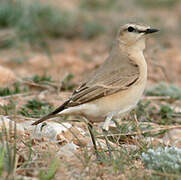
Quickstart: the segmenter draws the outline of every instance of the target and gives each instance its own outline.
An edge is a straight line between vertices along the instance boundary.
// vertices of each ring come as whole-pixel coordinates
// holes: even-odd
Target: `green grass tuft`
[[[49,104],[44,102],[39,101],[35,99],[31,100],[30,99],[27,103],[27,104],[24,105],[19,112],[21,114],[24,116],[34,118],[38,118],[43,115],[47,115],[49,113],[53,111],[53,107]]]
[[[3,147],[1,147],[0,150],[0,178],[2,176],[4,168],[4,161],[5,151]]]
[[[41,160],[36,156],[34,151],[32,147],[32,142],[33,141],[29,140],[25,142],[23,137],[20,137],[17,133],[16,125],[12,127],[12,124],[8,124],[11,128],[2,127],[2,131],[0,133],[0,179],[8,179],[6,180],[15,179],[24,179],[25,174],[28,174],[30,179],[32,178],[32,179],[39,174],[39,179],[49,180],[54,179],[55,174],[57,169],[59,166],[59,160],[54,157],[50,158],[50,157],[46,155],[50,152],[42,152],[42,154],[45,153],[45,157],[49,158],[48,159],[47,161],[42,163],[42,158]],[[24,145],[25,150],[22,152],[21,148],[20,148],[18,143],[20,143],[21,141]],[[36,172],[36,175],[31,173]],[[16,177],[20,175],[20,177]]]
[[[43,75],[41,76],[37,75],[33,75],[31,79],[34,83],[40,83],[38,84],[49,82],[53,82],[52,77],[47,75]]]
[[[3,44],[2,48],[9,47],[15,45],[19,42],[27,42],[33,45],[39,46],[44,48],[48,53],[49,47],[48,49],[46,40],[50,38],[58,38],[62,37],[69,38],[78,37],[87,39],[95,37],[101,33],[105,30],[103,26],[100,21],[94,20],[90,21],[89,17],[83,15],[79,13],[74,13],[57,8],[44,3],[41,3],[37,1],[30,2],[26,2],[22,0],[16,0],[12,1],[8,0],[2,0],[0,3],[0,27],[7,29],[7,28],[12,29],[15,33],[12,39],[5,40],[2,44]]]
[[[71,92],[75,87],[75,83],[74,85],[71,81],[74,77],[74,75],[72,74],[68,74],[64,80],[62,82],[61,90],[64,91],[70,90]]]
[[[10,87],[0,88],[0,96],[7,96],[21,93],[29,91],[27,90],[29,89],[25,86],[22,87],[18,82],[15,83],[11,86],[13,87]]]
[[[90,39],[97,36],[98,35],[103,32],[104,32],[105,29],[104,28],[99,22],[91,21],[87,21],[89,22],[85,22],[83,25],[83,33],[82,33],[84,38],[86,39]]]
[[[16,104],[12,101],[11,101],[6,105],[0,105],[0,113],[1,115],[5,115],[5,116],[14,114],[16,111]]]
[[[168,96],[173,99],[176,99],[181,100],[181,88],[180,88],[177,86],[176,85],[168,84],[162,82],[146,90],[146,95],[151,96]]]
[[[49,169],[47,170],[45,171],[47,172],[40,171],[39,179],[42,180],[50,180],[54,178],[56,172],[59,165],[58,160],[54,159],[56,160],[52,160],[54,161],[52,162]]]
[[[175,122],[175,118],[173,117],[177,114],[174,110],[170,105],[171,104],[159,104],[158,108],[157,106],[156,108],[150,101],[144,102],[140,101],[137,106],[136,111],[137,116],[140,121],[149,122],[158,123],[156,124],[165,125],[170,125],[174,123]]]
[[[159,123],[163,122],[161,123],[167,124],[171,124],[174,122],[171,122],[172,118],[172,116],[174,112],[173,108],[172,108],[167,104],[163,105],[161,105],[159,110],[158,115],[160,116],[161,122]]]
[[[23,14],[23,13],[20,1],[1,0],[0,5],[0,27],[3,28],[12,27],[16,25],[16,24],[22,16]]]

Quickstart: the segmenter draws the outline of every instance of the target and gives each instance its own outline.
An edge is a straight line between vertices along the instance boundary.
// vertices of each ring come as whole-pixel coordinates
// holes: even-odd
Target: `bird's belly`
[[[135,107],[137,103],[140,99],[144,91],[146,82],[143,83],[140,83],[134,86],[129,88],[126,90],[121,91],[112,95],[107,96],[88,103],[86,104],[84,104],[83,113],[86,117],[91,117],[87,119],[89,119],[92,118],[94,122],[99,122],[104,121],[105,117],[111,113],[112,113],[115,115],[119,115],[128,111],[129,111]]]
[[[108,96],[103,97],[93,101],[77,106],[68,108],[61,112],[61,114],[68,114],[81,115],[85,117],[90,121],[95,122],[100,122],[104,121],[107,116],[112,112],[115,116],[123,114],[128,111],[135,107],[135,106],[140,99],[142,95],[145,88],[146,80],[145,78],[145,80],[140,82],[129,88]]]

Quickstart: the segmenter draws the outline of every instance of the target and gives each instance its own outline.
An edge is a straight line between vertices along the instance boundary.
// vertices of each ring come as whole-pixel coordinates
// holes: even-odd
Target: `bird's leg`
[[[112,112],[111,114],[107,116],[104,124],[102,128],[103,133],[105,137],[106,144],[108,149],[110,158],[112,158],[112,151],[111,153],[112,149],[108,141],[107,134],[108,136],[109,125],[111,120],[113,116]]]
[[[101,159],[100,154],[99,156],[98,151],[95,138],[93,133],[92,130],[92,124],[88,122],[88,128],[91,138],[94,148],[96,155],[97,160],[100,161]]]

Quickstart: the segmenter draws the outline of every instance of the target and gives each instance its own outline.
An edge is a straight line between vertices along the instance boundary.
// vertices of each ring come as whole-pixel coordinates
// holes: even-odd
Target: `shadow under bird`
[[[98,153],[96,143],[92,131],[92,124],[99,122],[104,122],[102,129],[106,136],[109,127],[110,121],[114,117],[125,113],[133,109],[136,105],[140,99],[144,91],[147,79],[147,64],[144,57],[143,52],[145,48],[145,40],[148,34],[154,33],[160,30],[154,29],[149,26],[137,23],[129,23],[120,27],[119,31],[116,38],[115,42],[109,55],[103,64],[88,78],[84,81],[79,88],[74,91],[70,98],[54,111],[47,115],[43,117],[39,120],[33,123],[34,126],[48,119],[60,116],[67,115],[77,115],[82,116],[87,119],[88,127],[98,160],[100,158]],[[106,141],[108,148],[110,156],[111,156],[111,150],[106,137]]]

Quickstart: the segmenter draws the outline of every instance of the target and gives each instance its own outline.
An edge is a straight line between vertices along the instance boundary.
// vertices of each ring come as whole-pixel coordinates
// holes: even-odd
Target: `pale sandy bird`
[[[136,105],[140,99],[144,91],[147,79],[147,64],[144,57],[143,52],[145,48],[145,39],[148,34],[153,33],[158,31],[158,29],[154,29],[149,26],[136,23],[131,23],[121,26],[117,36],[116,40],[110,53],[106,60],[88,79],[83,82],[79,88],[75,90],[70,98],[54,111],[46,116],[37,121],[32,124],[36,125],[50,118],[65,115],[79,115],[85,117],[88,121],[88,128],[90,132],[93,144],[96,151],[97,152],[96,144],[91,130],[92,126],[91,124],[97,122],[104,122],[103,129],[104,130],[108,131],[109,126],[110,122],[113,117],[124,113],[133,109]]]

